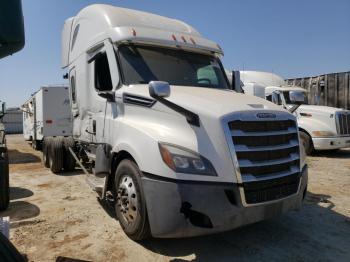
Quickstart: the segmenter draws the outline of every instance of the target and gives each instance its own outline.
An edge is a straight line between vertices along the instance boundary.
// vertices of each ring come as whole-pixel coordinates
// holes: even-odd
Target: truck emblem
[[[258,113],[256,116],[259,118],[265,118],[263,119],[268,118],[276,118],[276,114],[270,113]]]

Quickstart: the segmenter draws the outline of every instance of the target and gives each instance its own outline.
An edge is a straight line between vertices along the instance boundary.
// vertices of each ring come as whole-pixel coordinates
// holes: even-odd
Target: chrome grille
[[[300,159],[298,135],[298,129],[295,120],[288,114],[279,112],[277,119],[258,119],[255,115],[250,112],[246,112],[235,119],[228,122],[228,129],[230,133],[230,139],[234,149],[245,197],[246,204],[253,204],[265,202],[283,198],[296,193],[298,189],[300,177]]]
[[[336,121],[337,131],[338,135],[350,135],[350,111],[342,111],[336,113]]]

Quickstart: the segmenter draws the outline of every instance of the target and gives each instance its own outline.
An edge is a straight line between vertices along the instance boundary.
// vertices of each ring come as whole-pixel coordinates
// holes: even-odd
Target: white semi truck
[[[115,201],[116,216],[125,233],[134,240],[141,240],[151,235],[155,237],[187,237],[224,231],[269,218],[300,207],[307,189],[307,167],[304,156],[300,150],[296,118],[286,110],[265,100],[232,91],[220,60],[223,52],[217,44],[205,38],[191,26],[181,21],[143,12],[105,5],[93,5],[87,7],[65,22],[62,34],[62,67],[67,69],[70,88],[70,97],[73,120],[73,138],[76,143],[69,148],[87,174],[89,183],[102,199],[112,196]],[[44,142],[51,159],[63,168],[62,159],[56,156],[64,151],[63,145],[68,138],[55,137]]]
[[[244,85],[243,88],[246,93],[252,92],[252,87],[264,88],[264,92],[260,92],[260,96],[279,105],[289,108],[293,107],[293,102],[290,101],[290,93],[299,93],[304,99],[303,103],[296,109],[295,114],[297,118],[301,137],[307,154],[311,154],[315,150],[333,150],[350,147],[350,111],[338,108],[308,104],[307,95],[307,91],[301,87],[293,86],[287,86],[283,78],[273,73],[254,71],[240,71],[241,79]]]

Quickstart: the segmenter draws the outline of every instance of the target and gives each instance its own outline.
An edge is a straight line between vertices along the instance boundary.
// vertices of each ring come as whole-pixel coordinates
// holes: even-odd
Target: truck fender
[[[110,172],[111,160],[111,146],[107,144],[99,144],[96,150],[95,170],[95,175],[103,177]]]
[[[303,130],[311,136],[309,137],[313,137],[312,132],[315,131],[323,130],[326,131],[331,131],[329,127],[323,122],[316,119],[309,118],[305,119],[301,118],[298,118],[298,124],[300,131],[301,129]]]

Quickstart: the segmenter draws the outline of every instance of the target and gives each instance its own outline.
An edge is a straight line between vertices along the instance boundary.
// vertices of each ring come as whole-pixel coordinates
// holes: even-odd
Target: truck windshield
[[[178,49],[129,45],[123,45],[118,47],[119,53],[119,57],[124,84],[128,85],[133,84],[147,84],[151,81],[166,81],[171,85],[190,86],[228,89],[229,87],[219,59],[213,56],[190,52]]]
[[[287,105],[288,104],[293,104],[293,102],[291,102],[289,94],[289,91],[283,91],[283,95],[285,99]],[[304,97],[304,102],[301,103],[303,104],[308,104],[308,99],[305,92],[301,91],[299,92],[302,93]]]

